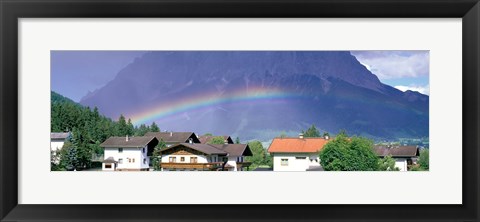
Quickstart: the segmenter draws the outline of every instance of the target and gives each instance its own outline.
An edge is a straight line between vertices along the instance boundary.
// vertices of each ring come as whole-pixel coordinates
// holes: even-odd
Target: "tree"
[[[316,128],[314,124],[311,124],[313,125],[304,132],[302,130],[302,132],[304,135],[304,137],[320,137],[320,133],[318,129]]]
[[[239,137],[237,136],[235,140],[236,145],[237,144],[240,144],[241,143]]]
[[[152,122],[151,126],[150,127],[150,131],[153,132],[160,132],[160,130],[158,126],[155,122]]]
[[[151,157],[151,161],[153,166],[154,171],[160,171],[161,169],[161,153],[162,149],[166,148],[167,147],[163,139],[160,139],[159,143],[155,147]]]
[[[377,170],[384,171],[399,171],[399,168],[395,166],[395,159],[393,159],[391,155],[389,155],[383,158],[379,158],[379,169]]]
[[[429,170],[429,149],[421,149],[420,152],[420,154],[418,162],[420,167],[424,170]]]
[[[373,150],[373,142],[365,138],[359,137],[348,138],[344,134],[340,133],[335,139],[325,145],[323,149],[320,153],[321,166],[327,171],[374,171],[378,170],[378,163],[379,159]]]
[[[122,115],[121,114],[116,125],[116,130],[115,135],[118,136],[124,136],[128,135],[129,132],[126,120],[124,116]]]
[[[135,131],[135,136],[144,136],[148,131],[149,133],[149,126],[148,128],[145,124],[141,124]]]
[[[251,150],[253,155],[252,156],[248,156],[246,157],[246,161],[252,162],[251,167],[250,165],[249,169],[252,170],[260,166],[267,166],[272,167],[273,165],[272,157],[267,153],[262,144],[260,141],[253,141],[248,143],[248,145]]]
[[[209,144],[224,144],[225,142],[225,140],[223,136],[215,136],[217,137],[213,137],[208,143]]]
[[[326,138],[324,137],[330,137],[329,133],[328,132],[324,132],[322,135],[322,137]]]
[[[213,136],[213,134],[211,133],[206,133],[202,136]]]

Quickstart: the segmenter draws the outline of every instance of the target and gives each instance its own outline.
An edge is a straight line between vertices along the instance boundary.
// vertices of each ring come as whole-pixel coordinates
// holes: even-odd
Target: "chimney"
[[[170,131],[170,137],[174,136],[173,135],[173,131]]]
[[[303,139],[304,138],[304,134],[302,133],[300,133],[299,136],[300,139]]]
[[[129,141],[129,137],[127,133],[126,137],[126,141]]]

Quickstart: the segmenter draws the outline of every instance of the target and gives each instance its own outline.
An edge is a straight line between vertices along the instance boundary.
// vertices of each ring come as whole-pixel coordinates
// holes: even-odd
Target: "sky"
[[[139,57],[143,55],[146,51],[51,51],[51,88],[52,90],[77,102],[88,93],[102,87],[115,77],[118,72]],[[429,51],[351,51],[351,54],[355,56],[363,65],[379,78],[382,83],[392,86],[402,91],[411,90],[429,95]]]

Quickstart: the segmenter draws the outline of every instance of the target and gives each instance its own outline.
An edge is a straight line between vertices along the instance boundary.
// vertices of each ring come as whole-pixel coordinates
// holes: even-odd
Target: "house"
[[[250,163],[245,161],[245,156],[252,156],[252,153],[248,145],[244,144],[201,144],[192,142],[190,143],[182,143],[165,148],[162,152],[161,165],[162,171],[242,171],[249,167]]]
[[[69,140],[71,137],[71,133],[69,132],[51,132],[50,135],[50,141],[51,159],[52,163],[58,164],[60,161],[59,157],[57,154],[57,152],[63,148],[65,142]]]
[[[273,156],[273,171],[314,171],[322,169],[320,164],[319,153],[330,140],[328,137],[324,138],[316,137],[308,138],[304,138],[302,133],[298,138],[284,137],[286,138],[274,138],[267,151]]]
[[[181,143],[200,143],[200,141],[194,132],[149,132],[144,135],[147,136],[156,137],[159,141],[163,140],[165,143],[167,147]]]
[[[71,133],[69,132],[51,132],[50,135],[51,140],[50,143],[51,147],[51,151],[53,151],[55,152],[61,149],[66,141],[68,141],[71,137]]]
[[[234,144],[234,143],[231,137],[229,136],[201,136],[199,137],[200,143],[205,144],[209,143],[213,138],[218,137],[223,137],[225,145],[226,144]]]
[[[419,150],[417,146],[411,146],[389,145],[375,145],[374,148],[375,153],[380,157],[383,158],[389,155],[391,155],[395,160],[395,167],[398,167],[400,171],[407,171],[409,166],[410,166],[415,163],[419,155]]]
[[[154,148],[159,142],[157,138],[153,136],[131,137],[127,136],[125,137],[110,137],[100,145],[104,150],[104,155],[105,159],[102,163],[102,169],[106,171],[149,171],[150,157],[153,152]]]

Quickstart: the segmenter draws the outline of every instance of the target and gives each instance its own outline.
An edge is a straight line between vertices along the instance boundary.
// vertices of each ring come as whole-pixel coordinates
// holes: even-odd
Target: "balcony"
[[[161,167],[164,169],[186,169],[205,170],[214,170],[222,168],[222,166],[223,162],[200,163],[188,163],[174,162],[170,162],[168,163],[161,163]]]

